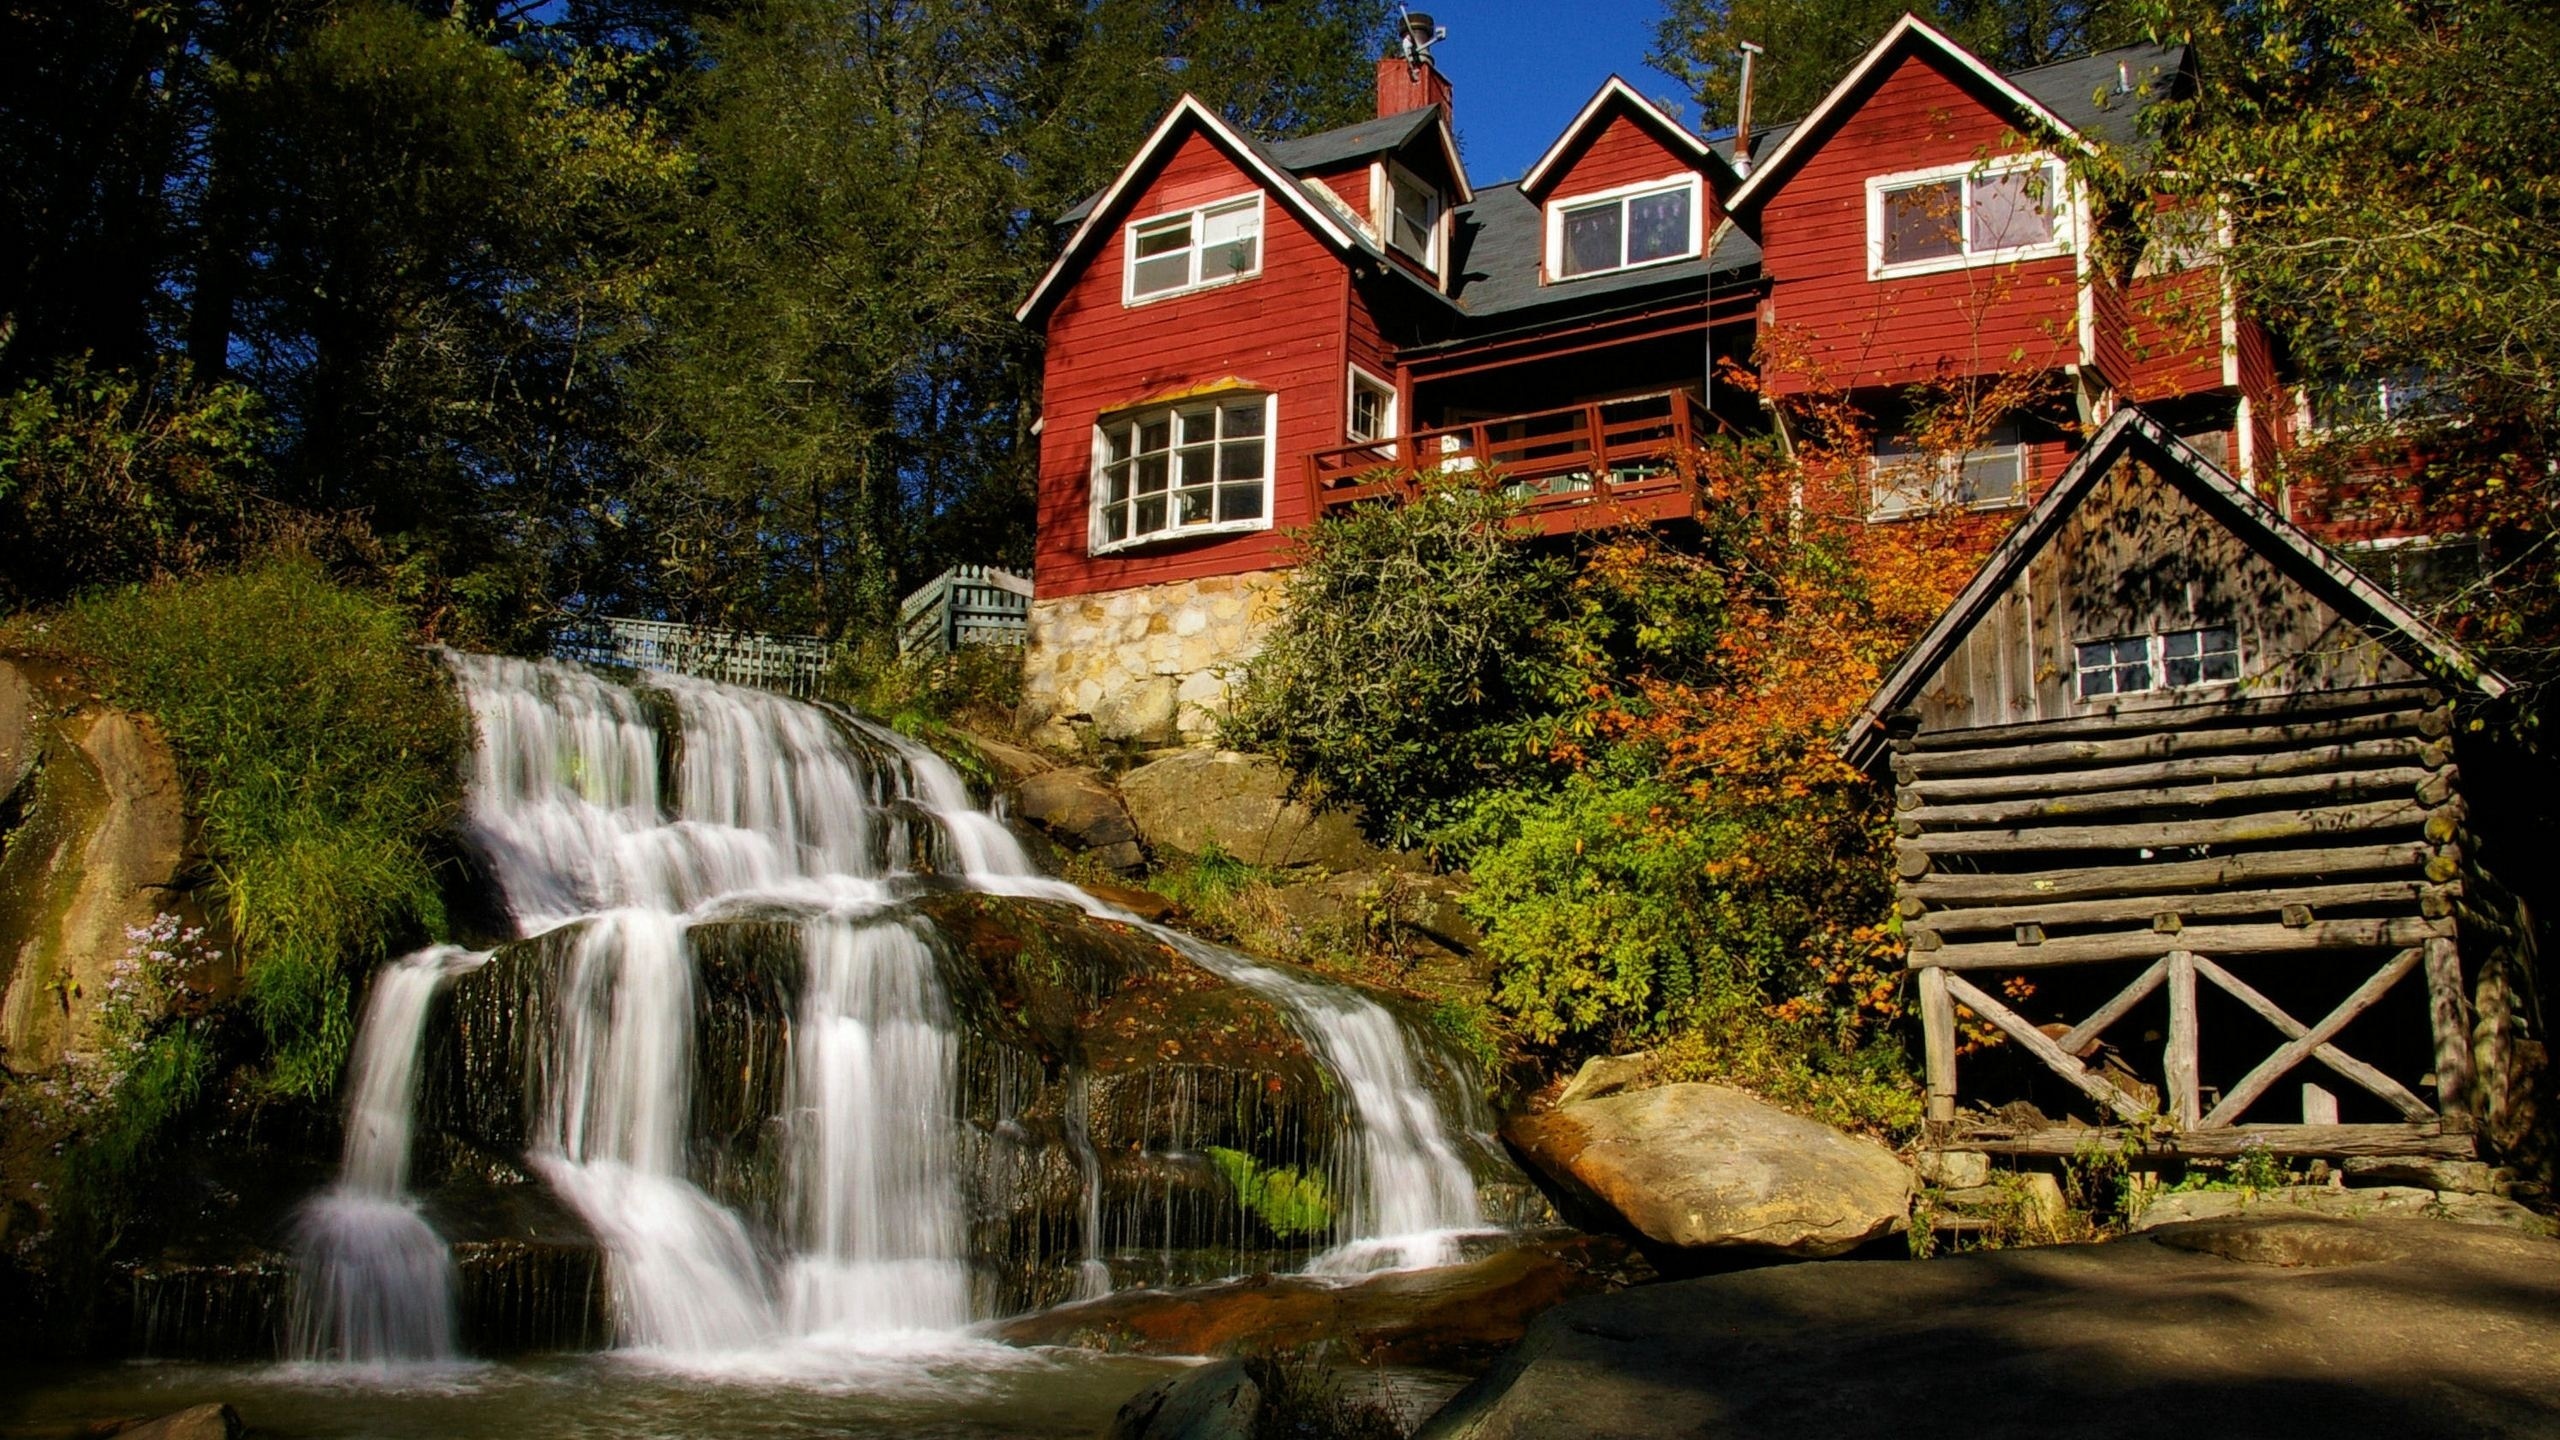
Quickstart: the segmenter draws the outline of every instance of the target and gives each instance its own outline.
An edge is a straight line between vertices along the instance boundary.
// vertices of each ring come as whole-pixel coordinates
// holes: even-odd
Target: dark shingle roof
[[[2086,139],[2139,156],[2147,150],[2149,141],[2138,118],[2152,104],[2170,97],[2188,57],[2186,46],[2144,44],[2108,50],[2035,68],[2007,72],[2007,78]]]
[[[1545,244],[1544,212],[1509,183],[1479,190],[1475,203],[1458,210],[1455,255],[1459,267],[1451,296],[1468,316],[1514,315],[1551,306],[1579,308],[1595,300],[1639,290],[1693,286],[1708,275],[1756,267],[1760,258],[1757,246],[1736,230],[1728,233],[1708,260],[1690,260],[1546,284],[1539,280]]]
[[[1439,117],[1441,107],[1434,105],[1288,140],[1267,143],[1266,149],[1283,168],[1303,172],[1398,151],[1424,131]]]

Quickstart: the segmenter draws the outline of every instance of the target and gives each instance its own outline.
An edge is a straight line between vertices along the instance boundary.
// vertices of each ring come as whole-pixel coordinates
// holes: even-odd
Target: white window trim
[[[1269,241],[1265,192],[1256,189],[1129,221],[1123,228],[1123,304],[1130,309],[1256,278],[1262,271]],[[1187,216],[1194,230],[1191,250],[1195,272],[1198,262],[1200,227],[1206,213],[1227,208],[1248,200],[1254,205],[1256,236],[1253,265],[1249,269],[1142,296],[1135,292],[1136,240],[1138,231]]]
[[[1872,176],[1866,182],[1866,269],[1870,280],[1905,278],[1984,266],[2063,256],[2074,253],[2081,197],[2060,159],[2045,151],[2030,154]],[[1958,216],[1966,248],[1955,255],[1889,264],[1884,261],[1886,193],[1923,184],[1991,178],[2049,167],[2054,181],[2047,193],[2053,203],[2053,238],[2047,242],[1977,252],[1970,248],[1971,204],[1968,196],[1960,202]]]
[[[1092,450],[1088,478],[1088,554],[1103,555],[1160,546],[1201,537],[1247,533],[1272,529],[1277,487],[1277,394],[1264,392],[1264,461],[1262,514],[1257,518],[1168,528],[1113,541],[1104,539],[1103,519],[1106,506],[1105,467],[1107,460],[1106,423],[1157,410],[1177,411],[1195,403],[1230,404],[1253,390],[1224,390],[1170,400],[1126,406],[1098,415],[1092,427]],[[1169,506],[1174,490],[1169,480],[1166,494]]]
[[[1555,198],[1547,202],[1544,275],[1549,283],[1568,283],[1696,259],[1701,252],[1705,202],[1699,177],[1693,172],[1681,176],[1662,177],[1606,190]],[[1650,260],[1587,271],[1571,276],[1564,275],[1564,218],[1568,211],[1614,201],[1623,203],[1633,198],[1685,188],[1689,194],[1688,234],[1682,251]],[[1621,254],[1625,244],[1622,222]]]
[[[1387,458],[1395,459],[1396,447],[1390,442],[1401,437],[1400,401],[1396,387],[1392,382],[1355,363],[1349,364],[1346,386],[1346,409],[1344,413],[1344,437],[1347,443],[1373,445]],[[1364,382],[1386,396],[1385,425],[1384,433],[1364,440],[1351,433],[1351,421],[1358,392]]]
[[[1379,166],[1382,183],[1380,187],[1379,234],[1385,247],[1416,261],[1436,277],[1440,272],[1440,256],[1445,247],[1442,232],[1450,210],[1446,195],[1399,163],[1389,160]],[[1425,254],[1416,256],[1396,242],[1395,188],[1399,178],[1434,197]]]
[[[2009,496],[1962,502],[1945,500],[1890,509],[1881,508],[1877,502],[1877,485],[1885,465],[1882,456],[1871,453],[1865,458],[1869,505],[1867,518],[1872,522],[1889,522],[1910,519],[1958,507],[1971,512],[1985,512],[2026,507],[2032,490],[2031,446],[2023,439],[2008,445],[1990,445],[1924,458],[1938,471],[1938,482],[1944,493],[1952,494],[1968,460],[2003,453],[2014,454],[2017,466],[2017,486]]]

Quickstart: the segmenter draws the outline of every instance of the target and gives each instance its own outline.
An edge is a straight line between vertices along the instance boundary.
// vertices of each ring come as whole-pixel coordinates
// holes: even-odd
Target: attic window
[[[1700,253],[1698,183],[1695,175],[1668,182],[1654,181],[1610,191],[1558,200],[1548,206],[1547,269],[1552,277],[1567,279],[1688,258]]]
[[[1389,239],[1394,248],[1421,263],[1426,269],[1437,270],[1437,243],[1441,205],[1439,194],[1402,167],[1390,164],[1386,171],[1391,206]]]
[[[1868,181],[1870,278],[1883,278],[2066,254],[2072,246],[2062,167],[2049,157],[2038,156],[1874,177]]]
[[[2235,680],[2239,675],[2239,654],[2236,630],[2227,624],[2144,635],[2080,642],[2076,644],[2077,697],[2086,700],[2165,689],[2177,689]]]
[[[1128,228],[1124,301],[1133,304],[1245,279],[1260,273],[1263,200],[1258,193],[1132,223]]]

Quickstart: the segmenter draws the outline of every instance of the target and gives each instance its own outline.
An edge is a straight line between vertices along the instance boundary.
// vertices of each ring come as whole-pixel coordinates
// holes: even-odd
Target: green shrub
[[[1285,620],[1244,672],[1224,728],[1230,745],[1275,755],[1334,799],[1362,806],[1372,830],[1411,844],[1445,819],[1454,800],[1513,771],[1531,747],[1531,718],[1555,708],[1570,685],[1555,620],[1569,609],[1570,568],[1560,557],[1524,543],[1506,526],[1517,504],[1473,483],[1435,485],[1422,501],[1400,507],[1365,507],[1303,531],[1284,589]]]
[[[93,662],[111,698],[155,718],[177,755],[233,940],[246,967],[248,1002],[268,1042],[266,1085],[273,1094],[318,1099],[333,1093],[352,1035],[353,977],[403,943],[441,933],[444,920],[433,860],[435,839],[459,806],[463,714],[442,669],[415,648],[407,618],[392,605],[335,585],[310,561],[284,558],[232,575],[146,585],[79,601],[64,618],[68,644]]]
[[[1322,1176],[1287,1167],[1266,1167],[1245,1152],[1221,1147],[1208,1147],[1206,1153],[1249,1211],[1274,1235],[1285,1238],[1322,1232],[1332,1224],[1334,1203]]]

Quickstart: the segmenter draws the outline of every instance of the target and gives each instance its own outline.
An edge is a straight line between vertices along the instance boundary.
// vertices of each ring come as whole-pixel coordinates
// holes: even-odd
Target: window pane
[[[2201,678],[2201,668],[2199,662],[2191,656],[2184,658],[2172,656],[2164,660],[2163,670],[2166,683],[2172,688],[2197,684]]]
[[[1112,463],[1124,461],[1128,458],[1131,448],[1131,434],[1127,424],[1115,423],[1105,433],[1106,461]]]
[[[1138,429],[1138,448],[1142,451],[1157,452],[1169,449],[1171,442],[1171,417],[1159,413],[1146,416]]]
[[[1658,194],[1635,197],[1628,202],[1627,263],[1633,264],[1685,254],[1690,251],[1690,195],[1686,187]]]
[[[1978,177],[1971,182],[1972,233],[1970,249],[1977,253],[2049,243],[2053,238],[2053,211],[2056,187],[2049,167]]]
[[[1961,181],[1950,179],[1886,191],[1884,198],[1884,263],[1895,264],[1958,255],[1963,247],[1958,213]]]
[[[1223,407],[1224,435],[1229,438],[1263,435],[1266,406],[1260,398]]]
[[[1157,494],[1167,489],[1168,467],[1167,457],[1163,455],[1141,456],[1137,462],[1137,476],[1136,489],[1139,494]]]
[[[1130,467],[1125,463],[1106,467],[1106,503],[1117,504],[1126,501],[1130,492]]]
[[[1437,207],[1435,197],[1427,190],[1398,178],[1393,183],[1393,225],[1391,242],[1417,258],[1428,259]]]
[[[1132,290],[1134,294],[1144,296],[1183,288],[1190,283],[1190,254],[1186,251],[1177,254],[1141,260],[1133,267]]]
[[[1178,492],[1179,523],[1185,525],[1206,523],[1210,518],[1213,492],[1210,488],[1188,489]]]
[[[1180,451],[1178,484],[1184,487],[1202,486],[1213,482],[1214,447],[1204,446]]]
[[[1258,207],[1250,203],[1203,215],[1200,278],[1202,284],[1251,272],[1257,265],[1260,223]]]
[[[1263,487],[1257,483],[1222,486],[1219,491],[1219,520],[1224,521],[1259,519],[1263,513]]]
[[[2015,498],[2020,492],[2020,455],[2014,447],[1996,450],[1971,452],[1962,458],[1960,469],[1960,498],[1966,503],[1995,503]]]
[[[1125,507],[1114,505],[1104,513],[1104,537],[1107,542],[1125,540],[1128,534],[1128,513]]]
[[[1178,416],[1181,442],[1187,445],[1207,442],[1215,439],[1216,411],[1208,408],[1183,412]]]
[[[1875,454],[1871,496],[1871,513],[1880,516],[1890,516],[1929,506],[1936,502],[1937,468],[1914,451],[1880,447]]]
[[[1618,203],[1611,203],[1567,212],[1563,221],[1563,274],[1569,277],[1618,267],[1621,263],[1623,209]]]
[[[1251,480],[1259,481],[1264,475],[1264,446],[1256,440],[1239,443],[1231,442],[1222,447],[1222,466],[1220,478],[1228,481]]]
[[[1135,532],[1140,535],[1165,529],[1166,504],[1162,496],[1137,501],[1135,505]]]
[[[1187,216],[1163,226],[1139,231],[1134,238],[1135,254],[1141,258],[1177,253],[1188,249],[1190,242],[1190,223]]]
[[[2163,637],[2163,655],[2167,660],[2191,659],[2197,654],[2202,632],[2189,630],[2169,633]]]
[[[1364,386],[1355,386],[1352,392],[1349,433],[1352,440],[1365,442],[1378,438],[1382,427],[1383,403],[1379,393]]]
[[[2206,681],[2235,680],[2240,675],[2236,650],[2207,651],[2200,659],[2201,680]]]

